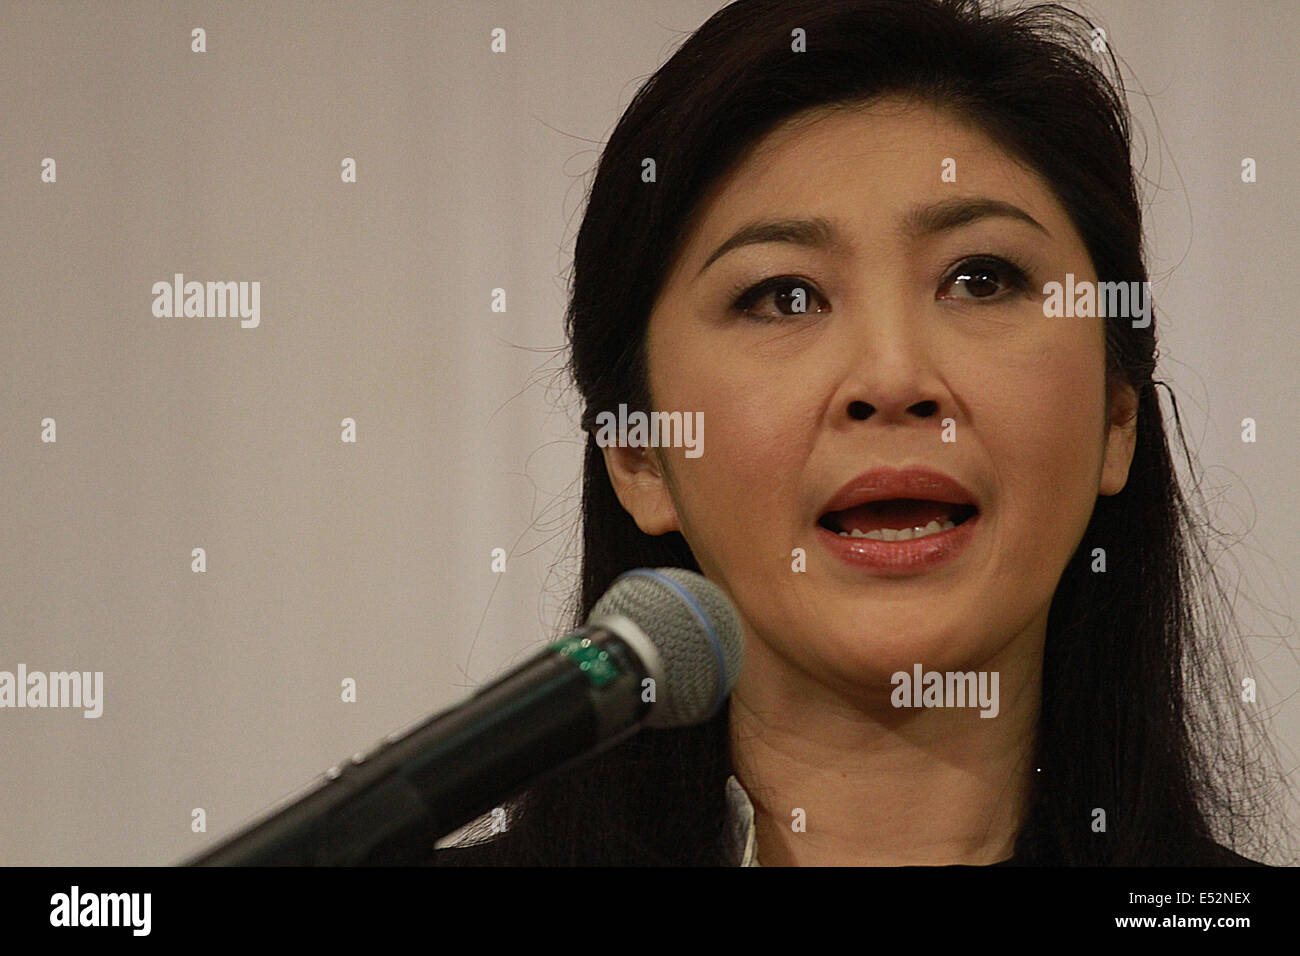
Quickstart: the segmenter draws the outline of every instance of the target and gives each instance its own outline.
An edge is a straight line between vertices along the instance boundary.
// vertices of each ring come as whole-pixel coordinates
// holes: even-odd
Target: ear
[[[1122,491],[1126,484],[1134,453],[1136,439],[1138,398],[1135,389],[1126,382],[1108,385],[1108,423],[1099,495],[1114,495]]]
[[[609,445],[602,448],[606,468],[615,492],[621,504],[644,534],[660,535],[681,529],[676,509],[671,497],[662,464],[654,453],[657,449]]]

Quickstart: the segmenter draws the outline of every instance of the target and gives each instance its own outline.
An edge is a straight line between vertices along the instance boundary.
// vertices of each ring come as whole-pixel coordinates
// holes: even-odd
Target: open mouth
[[[906,541],[938,534],[951,530],[976,515],[979,509],[971,503],[956,503],[910,498],[895,498],[869,502],[839,511],[828,512],[817,521],[820,526],[842,537],[861,538],[883,541]]]

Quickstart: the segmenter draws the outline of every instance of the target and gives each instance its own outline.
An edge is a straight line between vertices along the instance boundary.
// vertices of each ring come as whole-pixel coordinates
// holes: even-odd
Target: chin
[[[975,666],[970,662],[982,659],[980,635],[967,626],[946,627],[934,621],[904,623],[880,618],[874,625],[859,615],[857,625],[841,622],[824,633],[836,635],[830,653],[847,663],[867,681],[888,683],[892,675],[899,671],[911,672],[914,665],[919,664],[927,671],[965,671]]]

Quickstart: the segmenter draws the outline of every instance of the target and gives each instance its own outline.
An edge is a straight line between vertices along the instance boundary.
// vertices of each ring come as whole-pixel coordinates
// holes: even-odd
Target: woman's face
[[[913,100],[887,99],[861,110],[812,113],[771,133],[705,200],[652,312],[646,339],[653,409],[703,414],[703,454],[688,458],[682,448],[605,451],[620,501],[647,534],[681,530],[705,574],[728,591],[744,619],[750,661],[781,661],[817,681],[853,694],[887,692],[897,670],[967,670],[1041,643],[1051,597],[1101,495],[1123,488],[1133,449],[1132,392],[1125,386],[1108,405],[1103,319],[1044,317],[1043,283],[1097,280],[1085,245],[1045,182],[981,133]],[[908,543],[845,538],[821,525],[833,499],[852,479],[871,469],[916,466],[942,472],[967,490],[979,512],[968,524]],[[826,519],[840,530],[925,525],[937,508],[940,528],[951,504],[870,506]],[[719,248],[752,225],[779,221],[797,225],[749,234],[758,240]]]

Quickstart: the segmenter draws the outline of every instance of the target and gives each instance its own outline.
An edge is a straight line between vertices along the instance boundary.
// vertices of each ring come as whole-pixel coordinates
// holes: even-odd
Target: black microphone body
[[[436,715],[329,772],[323,782],[305,796],[184,864],[192,866],[267,865],[327,866],[415,864],[431,855],[435,842],[538,781],[598,753],[637,730],[652,706],[643,699],[642,682],[651,671],[629,643],[608,627],[596,623],[573,631],[516,669],[478,690],[466,702]]]

